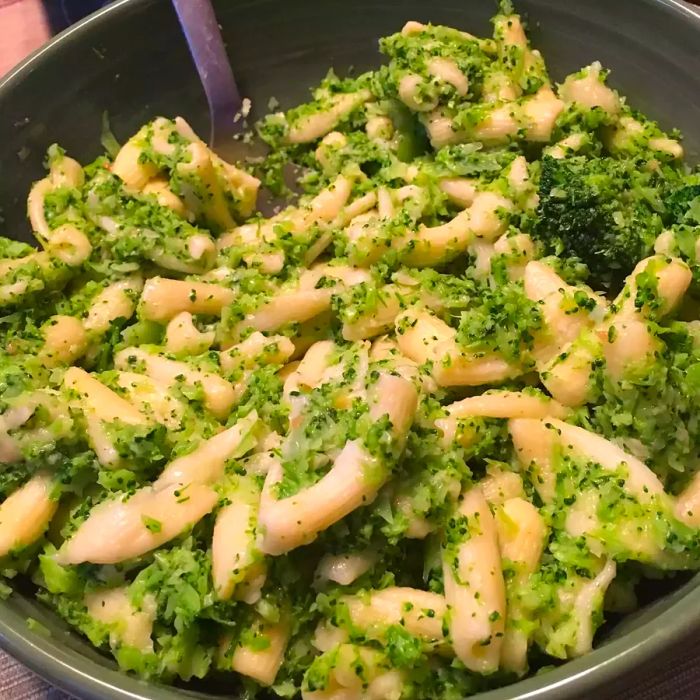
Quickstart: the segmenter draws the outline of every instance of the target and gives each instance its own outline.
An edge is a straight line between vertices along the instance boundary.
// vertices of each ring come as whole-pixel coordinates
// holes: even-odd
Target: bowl
[[[0,82],[0,234],[31,241],[25,214],[25,201],[31,182],[43,176],[42,161],[47,147],[55,141],[84,163],[99,155],[102,117],[107,113],[114,132],[122,141],[155,115],[182,115],[204,134],[207,127],[206,103],[172,8],[167,0],[119,0],[56,37]],[[331,65],[339,72],[362,71],[378,64],[377,38],[398,30],[407,19],[451,25],[484,34],[495,8],[492,0],[353,0],[293,0],[220,0],[215,7],[243,93],[253,99],[253,117],[264,115],[273,96],[284,108],[302,101]],[[612,70],[611,82],[637,107],[667,127],[677,126],[684,134],[689,161],[700,162],[700,17],[674,0],[588,0],[583,4],[553,0],[517,0],[517,9],[528,17],[533,44],[542,50],[556,79],[596,59]],[[651,602],[606,631],[593,653],[535,677],[480,695],[480,700],[574,698],[605,688],[669,649],[700,625],[700,576],[652,591]],[[18,580],[12,595],[0,603],[0,645],[44,678],[75,696],[92,700],[211,698],[223,696],[205,685],[195,688],[172,688],[144,682],[119,672],[114,665],[33,598],[30,586]],[[28,628],[28,617],[42,623]]]

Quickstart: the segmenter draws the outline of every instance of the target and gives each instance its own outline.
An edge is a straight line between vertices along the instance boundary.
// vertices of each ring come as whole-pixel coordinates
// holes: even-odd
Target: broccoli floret
[[[700,174],[691,178],[697,182],[690,182],[675,190],[666,198],[664,203],[667,210],[669,219],[676,223],[700,224]]]
[[[678,172],[671,168],[646,169],[644,163],[633,160],[619,160],[607,157],[592,157],[578,156],[561,159],[545,156],[542,160],[539,194],[540,199],[532,234],[544,244],[548,253],[581,260],[589,267],[591,285],[607,290],[617,290],[638,260],[650,254],[655,240],[669,218],[664,203],[680,179]]]

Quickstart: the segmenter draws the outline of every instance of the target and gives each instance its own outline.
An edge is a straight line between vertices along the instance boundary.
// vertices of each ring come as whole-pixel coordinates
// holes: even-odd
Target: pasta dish
[[[5,596],[19,577],[31,581],[37,597],[126,671],[167,683],[210,677],[246,698],[275,695],[315,700],[464,698],[591,651],[600,626],[634,610],[642,581],[700,568],[700,320],[700,173],[684,164],[680,134],[665,132],[606,83],[607,71],[595,61],[556,84],[507,1],[493,20],[492,38],[413,21],[379,43],[386,62],[374,71],[342,78],[330,71],[306,104],[266,116],[255,128],[270,150],[265,157],[231,165],[208,148],[183,118],[156,118],[121,145],[105,131],[105,155],[84,167],[56,145],[47,151],[47,174],[28,193],[28,216],[38,246],[0,238],[0,552]],[[262,186],[286,201],[267,217],[257,211]]]

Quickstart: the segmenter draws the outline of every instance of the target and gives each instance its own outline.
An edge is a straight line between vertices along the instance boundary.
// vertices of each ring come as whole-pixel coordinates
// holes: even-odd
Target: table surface
[[[30,52],[49,39],[52,33],[63,28],[87,12],[108,3],[104,0],[0,0],[0,76]],[[700,696],[700,631],[655,660],[631,677],[622,677],[598,695],[598,700],[616,700],[629,697],[638,700],[697,700]],[[6,653],[0,650],[0,700],[70,700],[69,696],[46,683]],[[692,0],[696,4],[700,5],[700,0]]]

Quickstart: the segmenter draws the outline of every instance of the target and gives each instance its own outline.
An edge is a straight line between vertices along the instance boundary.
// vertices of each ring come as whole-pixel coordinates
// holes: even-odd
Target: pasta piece
[[[596,616],[600,615],[603,605],[603,599],[606,591],[616,574],[616,564],[614,560],[607,559],[598,574],[592,580],[581,580],[577,590],[571,595],[572,615],[577,624],[576,642],[570,652],[573,657],[584,655],[592,650],[594,630],[593,621]]]
[[[535,256],[535,246],[533,240],[529,235],[521,233],[517,233],[513,236],[506,233],[496,240],[493,246],[493,251],[494,255],[503,256],[509,279],[514,280],[518,280],[523,278],[528,264]]]
[[[548,85],[543,85],[536,93],[516,101],[494,104],[493,108],[470,130],[469,134],[455,132],[452,143],[467,140],[466,136],[494,145],[505,143],[522,135],[522,140],[538,143],[549,142],[556,120],[564,107],[564,102],[557,97]]]
[[[54,485],[52,477],[48,474],[40,472],[16,490],[0,504],[0,558],[14,552],[35,543],[45,532],[58,506],[58,499],[52,496]]]
[[[121,465],[121,459],[109,436],[106,424],[118,421],[127,425],[149,428],[152,422],[135,407],[82,369],[76,367],[72,367],[66,371],[63,381],[64,386],[76,394],[79,405],[82,406],[87,426],[87,435],[91,446],[95,452],[99,462],[104,466],[112,468]]]
[[[675,504],[674,511],[677,518],[688,526],[697,528],[700,527],[700,473],[696,473],[690,482],[678,496]]]
[[[486,476],[478,483],[487,501],[492,507],[500,505],[510,500],[520,498],[524,498],[525,494],[522,477],[514,472],[499,468],[490,464],[487,468]]]
[[[426,130],[432,147],[437,150],[446,146],[467,141],[470,135],[456,126],[451,115],[445,112],[441,107],[436,110],[420,115],[420,119]]]
[[[319,662],[328,664],[327,668],[331,669],[322,688],[310,683],[307,674],[302,690],[302,700],[398,700],[402,694],[404,681],[402,672],[394,668],[384,653],[370,647],[351,644],[340,644],[319,657]]]
[[[143,318],[160,322],[167,322],[180,313],[185,312],[193,314],[220,315],[222,309],[232,303],[236,297],[234,291],[220,285],[210,283],[168,279],[160,277],[155,277],[146,281],[139,305],[139,313]]]
[[[94,507],[87,518],[61,547],[54,557],[60,565],[73,565],[88,562],[95,564],[116,564],[141,556],[171,540],[192,527],[215,507],[219,496],[213,488],[202,483],[169,483],[143,487],[128,499],[124,496],[106,500]]]
[[[54,443],[72,434],[73,426],[68,405],[58,393],[50,389],[40,389],[11,398],[6,393],[5,400],[7,407],[0,416],[0,465],[8,465],[25,460],[24,448],[29,446],[30,454],[36,454],[37,448]],[[33,418],[37,418],[36,423],[31,426],[25,425]]]
[[[336,131],[331,131],[322,138],[314,153],[316,159],[323,168],[328,171],[332,166],[332,154],[344,148],[348,142],[346,137],[343,133]]]
[[[430,267],[449,260],[464,252],[475,238],[482,238],[487,241],[493,240],[503,233],[507,224],[507,216],[514,206],[511,201],[493,192],[484,191],[477,194],[469,208],[461,212],[449,222],[435,227],[424,227],[402,239],[397,239],[399,248],[406,250],[402,258],[403,262],[409,266],[418,267]]]
[[[282,478],[281,464],[275,463],[268,473],[261,501],[259,520],[263,528],[262,551],[267,554],[280,555],[314,540],[319,533],[360,506],[372,501],[376,495],[377,487],[367,475],[376,473],[378,466],[374,458],[366,452],[359,441],[348,442],[333,463],[332,470],[312,486],[293,496],[278,500],[272,494],[274,487]]]
[[[466,355],[459,349],[454,341],[436,344],[433,353],[435,360],[433,366],[432,375],[439,386],[477,386],[485,384],[499,383],[519,375],[522,371],[495,354],[478,356]]]
[[[400,80],[398,86],[398,95],[400,100],[411,110],[415,112],[428,112],[434,110],[438,103],[438,98],[436,94],[430,94],[426,81],[419,75],[410,73],[403,76]]]
[[[340,93],[328,99],[328,107],[301,117],[288,127],[287,141],[292,144],[307,143],[323,136],[331,131],[353,111],[371,99],[372,95],[369,90],[361,90],[354,93]]]
[[[570,407],[580,406],[588,401],[591,387],[590,382],[593,368],[603,352],[602,341],[595,331],[589,332],[583,331],[579,337],[572,343],[563,347],[560,354],[549,365],[545,365],[540,372],[540,377],[544,385],[553,396],[564,405]]]
[[[123,390],[129,403],[135,406],[141,414],[163,425],[170,430],[180,430],[185,409],[184,403],[173,396],[167,388],[146,376],[132,372],[121,371],[117,373],[116,380],[117,385]]]
[[[217,493],[208,484],[221,480],[227,460],[245,452],[251,447],[251,433],[257,422],[257,414],[253,412],[232,427],[205,441],[192,452],[171,462],[153,484],[142,488],[129,498],[121,496],[102,502],[93,509],[88,517],[58,552],[56,560],[63,564],[76,564],[86,562],[101,564],[113,564],[140,556],[164,544],[195,524],[213,509],[218,499]],[[114,533],[107,546],[104,541],[102,534],[107,531]]]
[[[554,499],[555,495],[552,483],[556,480],[561,454],[595,464],[614,475],[619,486],[654,518],[673,512],[673,505],[657,476],[643,463],[613,443],[591,432],[555,419],[544,421],[533,419],[513,419],[509,425],[519,460],[524,468],[535,469],[533,482],[542,498]],[[604,556],[607,547],[622,548],[627,557],[652,562],[658,566],[682,566],[681,562],[672,551],[667,551],[665,539],[631,514],[621,516],[615,524],[615,532],[612,540],[599,516],[598,505],[601,495],[593,486],[578,494],[567,515],[566,530],[572,537],[585,537],[593,554]],[[547,489],[543,491],[539,481],[543,472],[546,476]]]
[[[529,50],[526,36],[520,19],[517,15],[509,14],[499,14],[494,19],[494,38],[498,51],[498,62],[497,67],[485,76],[482,97],[485,102],[512,101],[521,95],[525,69],[532,63],[533,52]]]
[[[316,238],[310,243],[304,238],[300,239],[307,248],[304,257],[304,263],[309,266],[325,249],[331,243],[332,237],[330,232],[333,228],[342,226],[344,219],[351,211],[363,209],[366,196],[346,206],[352,191],[353,179],[344,175],[338,175],[332,183],[303,206],[289,208],[270,218],[242,225],[221,236],[218,242],[219,250],[225,250],[234,246],[241,249],[243,261],[250,267],[258,267],[266,274],[276,274],[284,267],[285,255],[276,245],[281,235],[299,237],[313,229],[319,230]]]
[[[259,490],[248,483],[239,483],[238,487],[227,496],[231,502],[218,511],[214,527],[212,543],[212,576],[216,593],[220,600],[229,600],[234,594],[252,605],[260,596],[260,590],[265,580],[266,570],[262,556],[256,546],[256,533]]]
[[[313,646],[318,650],[322,652],[330,651],[342,644],[349,642],[349,635],[347,630],[335,626],[328,621],[322,621],[316,627],[312,641]]]
[[[70,224],[65,224],[54,229],[46,246],[46,249],[50,256],[59,260],[70,267],[77,267],[89,258],[92,251],[92,247],[87,236],[76,227]]]
[[[649,274],[654,275],[656,286],[655,294],[657,298],[652,302],[656,307],[653,312],[661,316],[669,315],[677,308],[689,286],[692,278],[692,274],[687,264],[681,259],[655,255],[644,259],[638,263],[628,278],[625,287],[616,301],[614,305],[619,309],[618,313],[624,316],[636,312],[640,312],[647,317],[652,312],[646,305],[642,306],[640,311],[637,306],[636,298],[638,290],[638,280],[640,275]]]
[[[157,175],[157,168],[153,162],[143,158],[143,145],[141,145],[146,134],[146,127],[143,127],[139,132],[122,146],[111,166],[111,172],[122,180],[126,186],[135,190],[142,190],[149,181]]]
[[[115,355],[114,361],[116,369],[128,371],[142,364],[145,373],[155,381],[167,387],[175,386],[182,383],[190,387],[201,386],[204,397],[204,405],[216,418],[224,418],[228,415],[237,395],[234,387],[227,381],[217,374],[194,367],[183,362],[169,359],[159,354],[153,354],[144,349],[133,347],[122,350]]]
[[[232,194],[235,201],[234,207],[236,214],[242,218],[248,218],[254,211],[260,184],[259,180],[245,171],[223,160],[209,149],[209,157],[218,176],[225,188]],[[183,118],[178,116],[174,121],[176,131],[194,143],[205,145],[187,122]]]
[[[431,361],[434,356],[434,348],[438,343],[451,341],[455,335],[454,330],[430,312],[417,309],[412,309],[396,318],[397,343],[399,348],[404,355],[419,364]]]
[[[573,133],[551,146],[546,147],[543,151],[544,154],[556,159],[562,159],[578,152],[585,146],[590,143],[590,137],[584,133]]]
[[[534,351],[534,356],[539,367],[543,367],[556,356],[560,354],[563,348],[578,338],[582,331],[593,326],[589,311],[585,306],[577,304],[575,300],[575,293],[583,293],[594,306],[600,302],[597,297],[583,289],[573,287],[564,282],[550,267],[536,260],[528,263],[525,268],[523,280],[525,293],[528,298],[539,303],[546,327],[546,332],[538,337]]]
[[[163,244],[155,249],[150,255],[150,260],[163,268],[176,272],[187,274],[199,274],[211,268],[216,258],[216,246],[210,235],[202,233],[195,233],[186,237],[172,237],[164,239]]]
[[[404,291],[399,285],[386,285],[379,290],[376,307],[367,312],[356,315],[351,321],[344,321],[342,328],[342,335],[345,340],[356,341],[371,338],[389,331],[394,327],[395,320],[405,305],[404,298]]]
[[[71,188],[81,186],[85,180],[81,165],[73,159],[63,154],[51,159],[50,172],[48,176],[34,183],[28,196],[27,203],[27,212],[33,231],[44,244],[51,238],[52,233],[46,219],[45,206],[45,197],[58,188]]]
[[[660,316],[669,313],[679,304],[690,282],[691,274],[686,264],[677,259],[652,256],[641,261],[628,278],[625,287],[613,304],[611,312],[590,333],[586,326],[572,342],[562,347],[560,353],[551,362],[540,364],[541,377],[544,384],[556,399],[568,406],[578,406],[589,399],[591,374],[594,362],[602,356],[606,360],[606,372],[614,379],[620,379],[624,374],[642,366],[659,349],[659,340],[651,334],[646,321],[652,311],[645,305],[638,309],[636,305],[638,275],[654,275],[656,286],[657,309],[652,312]]]
[[[244,642],[239,643],[233,654],[231,668],[238,673],[254,679],[262,685],[269,686],[273,684],[283,661],[290,634],[289,623],[281,622],[274,624],[268,624],[259,619],[251,631],[252,640],[249,645]]]
[[[641,261],[632,272],[623,291],[615,302],[616,311],[602,328],[600,334],[603,339],[603,352],[606,362],[606,370],[614,379],[619,379],[634,366],[653,356],[660,346],[659,341],[650,332],[646,320],[652,314],[663,316],[673,311],[679,304],[692,279],[692,273],[684,262],[676,258],[667,259],[661,256],[652,256]],[[652,310],[645,306],[638,308],[636,303],[638,277],[649,274],[653,275],[656,282],[656,292],[659,308]]]
[[[346,606],[350,623],[355,627],[361,629],[368,638],[379,639],[383,638],[387,628],[393,625],[401,625],[410,634],[421,639],[427,644],[435,646],[445,643],[444,619],[447,609],[445,598],[438,594],[405,587],[391,587],[384,589],[341,598],[341,605]]]
[[[240,331],[249,328],[264,332],[273,332],[291,323],[302,323],[316,317],[324,311],[329,309],[334,291],[331,287],[319,289],[302,289],[283,292],[251,314],[241,325]]]
[[[370,140],[390,148],[392,147],[391,140],[395,133],[394,124],[388,116],[378,115],[373,117],[368,118],[365,127],[366,134]]]
[[[431,313],[413,309],[401,315],[396,319],[397,339],[400,350],[408,357],[418,363],[432,362],[431,374],[439,386],[475,386],[483,384],[501,382],[520,373],[520,369],[494,354],[467,355],[459,347],[455,339],[456,331]]]
[[[536,94],[523,100],[521,107],[519,128],[523,131],[526,141],[538,143],[545,143],[550,142],[555,123],[564,107],[564,103],[557,97],[549,86],[545,85],[539,89]]]
[[[429,535],[436,530],[436,525],[427,518],[415,512],[414,502],[411,494],[403,494],[401,493],[394,498],[393,505],[395,511],[406,518],[408,524],[403,534],[407,539],[425,539]]]
[[[465,97],[469,90],[469,83],[468,79],[453,60],[439,57],[435,57],[428,62],[426,67],[429,74],[435,78],[453,86],[458,95]]]
[[[493,673],[498,669],[505,623],[506,608],[505,591],[495,522],[480,487],[474,487],[462,494],[455,516],[466,531],[463,535],[455,533],[459,541],[449,543],[443,550],[443,568],[445,596],[449,611],[448,622],[453,647],[456,655],[468,669],[483,674]]]
[[[544,520],[536,507],[522,497],[517,497],[506,500],[496,511],[495,519],[502,558],[513,568],[514,574],[507,584],[508,592],[515,590],[515,597],[508,596],[508,616],[502,644],[500,665],[503,669],[521,676],[527,671],[527,655],[529,636],[518,622],[522,617],[517,591],[518,586],[523,586],[529,577],[538,568],[546,540],[547,530]]]
[[[51,230],[47,222],[45,212],[45,197],[55,189],[49,178],[44,178],[34,183],[28,196],[27,203],[27,212],[30,222],[33,231],[40,240],[45,241],[49,239],[51,234]]]
[[[329,554],[324,555],[318,564],[315,574],[316,581],[321,583],[329,581],[345,586],[351,584],[369,570],[377,562],[377,554],[369,549],[361,552],[335,555]]]
[[[307,270],[300,275],[296,288],[282,291],[247,317],[236,329],[235,336],[247,328],[265,332],[273,332],[288,324],[309,321],[330,308],[332,296],[347,287],[370,280],[369,272],[346,266],[318,265]],[[316,287],[322,279],[333,286]]]
[[[568,414],[568,410],[557,402],[543,395],[537,395],[511,391],[499,391],[493,390],[477,396],[469,397],[445,407],[449,416],[439,419],[435,423],[436,427],[442,431],[447,445],[453,441],[457,430],[458,420],[469,417],[508,418],[525,418],[564,417]]]
[[[619,469],[623,464],[627,472],[625,487],[638,500],[643,503],[654,497],[661,498],[665,497],[663,486],[657,476],[644,463],[627,453],[615,444],[591,432],[555,419],[548,421],[557,432],[564,450],[581,456],[601,465],[604,469],[613,471]]]
[[[396,341],[388,336],[382,336],[374,341],[370,350],[370,361],[377,362],[382,362],[400,376],[415,383],[427,394],[434,393],[437,388],[431,377],[421,373],[416,362],[402,354]]]
[[[589,110],[598,108],[613,117],[619,114],[621,106],[618,95],[611,89],[605,85],[601,71],[603,67],[597,61],[575,74],[568,76],[559,89],[559,95],[567,103],[579,105]]]
[[[254,332],[243,341],[220,353],[220,362],[223,369],[228,372],[240,369],[252,369],[257,363],[272,364],[282,364],[291,357],[294,351],[294,344],[286,337],[281,335],[265,336],[259,332]]]
[[[86,410],[91,412],[99,420],[107,422],[119,421],[132,425],[143,425],[148,424],[148,419],[130,403],[119,396],[87,372],[77,367],[71,367],[66,371],[63,381],[66,387],[76,392],[80,400],[84,405]]]
[[[502,70],[492,70],[485,76],[482,91],[482,98],[484,103],[495,103],[504,102],[509,103],[515,101],[521,94],[520,86],[513,81],[512,77]]]
[[[444,178],[439,184],[440,190],[445,193],[448,199],[453,203],[464,208],[470,207],[476,196],[478,190],[476,180],[468,178]]]
[[[87,316],[82,323],[86,331],[96,333],[105,333],[111,326],[114,321],[120,318],[129,319],[133,315],[135,308],[135,296],[143,289],[143,278],[139,275],[134,275],[113,283],[104,288],[91,302]]]
[[[554,432],[546,427],[552,422],[535,419],[518,418],[509,421],[509,430],[515,449],[516,455],[521,466],[527,473],[539,496],[546,505],[553,502],[555,496],[556,476],[553,463],[556,442]]]
[[[85,178],[82,167],[78,161],[62,153],[59,157],[51,159],[50,170],[48,178],[53,186],[57,188],[65,187],[69,188],[82,186]]]
[[[493,390],[477,396],[470,397],[449,405],[446,409],[450,415],[456,418],[462,418],[470,416],[480,416],[496,418],[515,418],[519,417],[542,418],[549,416],[556,417],[564,417],[569,412],[566,408],[544,395],[527,394],[523,392]]]
[[[186,212],[185,203],[175,194],[174,194],[168,185],[168,181],[164,178],[154,178],[145,184],[142,189],[144,194],[153,195],[160,206],[166,207],[172,210],[181,216],[185,216]]]
[[[388,476],[382,464],[368,452],[359,440],[348,441],[333,462],[333,467],[319,481],[296,494],[283,499],[276,499],[273,494],[274,487],[282,478],[282,465],[278,460],[268,473],[263,490],[260,507],[259,520],[263,532],[261,549],[265,554],[279,555],[314,540],[319,533],[357,508],[372,501]],[[388,414],[394,439],[401,441],[411,425],[417,404],[417,393],[412,383],[393,375],[382,373],[373,388],[374,399],[371,403],[370,414],[376,420]]]
[[[480,43],[485,52],[492,53],[489,49],[489,40],[485,39],[481,39],[465,31],[458,30],[450,27],[440,27],[441,30],[467,41],[476,41]],[[405,36],[409,36],[428,31],[434,27],[412,20],[410,20],[405,23],[400,33]]]
[[[229,207],[225,190],[215,168],[211,152],[202,141],[196,141],[191,143],[186,147],[187,159],[179,162],[174,166],[183,190],[183,196],[186,206],[197,217],[202,217],[213,226],[219,229],[224,230],[232,228],[235,222]]]
[[[87,594],[84,601],[89,615],[93,618],[111,627],[110,638],[110,645],[114,650],[122,646],[131,647],[144,654],[153,653],[152,630],[157,611],[156,597],[151,594],[144,595],[139,610],[130,601],[128,589],[125,585],[119,587],[92,592]]]
[[[45,342],[39,352],[40,361],[47,367],[53,367],[71,364],[83,355],[87,349],[88,343],[87,335],[82,322],[75,317],[62,315],[54,315],[41,327]]]
[[[296,368],[291,371],[285,379],[283,390],[283,400],[289,407],[290,411],[289,415],[290,427],[294,428],[298,424],[306,402],[304,395],[309,390],[320,384],[323,374],[330,365],[332,356],[335,350],[335,345],[332,341],[324,340],[312,344],[308,349]]]
[[[241,419],[231,427],[204,441],[191,452],[169,463],[154,483],[156,487],[174,484],[202,483],[206,484],[219,482],[224,474],[225,466],[228,460],[241,456],[255,445],[254,431],[258,423],[258,413],[253,410],[246,417]]]
[[[656,137],[649,139],[648,144],[651,149],[669,156],[676,160],[681,160],[684,156],[684,150],[682,145],[675,139],[667,137]]]
[[[209,349],[215,340],[215,331],[202,332],[195,326],[192,314],[186,311],[180,313],[171,319],[166,327],[165,348],[168,352],[178,355],[198,355]]]

